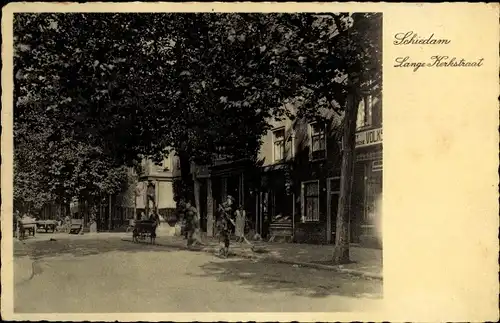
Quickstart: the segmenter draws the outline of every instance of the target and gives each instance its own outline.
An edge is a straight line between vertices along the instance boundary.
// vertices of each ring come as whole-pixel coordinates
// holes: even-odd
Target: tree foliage
[[[61,197],[116,191],[121,181],[121,165],[133,166],[146,156],[158,162],[172,148],[180,155],[183,180],[188,181],[190,161],[209,163],[220,153],[231,159],[255,158],[260,147],[262,135],[268,130],[270,118],[295,117],[317,118],[321,109],[335,110],[340,116],[345,113],[349,96],[358,99],[367,93],[381,91],[381,14],[364,13],[342,14],[278,13],[265,14],[167,13],[69,13],[61,14],[43,13],[39,14],[16,14],[14,23],[15,49],[15,97],[16,183],[38,182],[26,191],[50,188],[46,193]],[[345,142],[352,142],[355,134],[344,131]],[[293,115],[284,107],[288,104],[294,105]],[[43,172],[32,172],[32,166],[37,165]],[[43,196],[33,193],[27,196]]]

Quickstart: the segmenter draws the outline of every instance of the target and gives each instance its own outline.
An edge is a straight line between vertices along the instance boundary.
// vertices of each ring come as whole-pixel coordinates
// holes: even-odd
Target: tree
[[[286,54],[275,57],[284,67],[288,61],[289,73],[302,76],[294,78],[296,87],[303,89],[302,102],[299,113],[305,116],[315,115],[320,107],[336,110],[343,114],[342,149],[341,182],[341,192],[337,217],[335,249],[332,262],[339,263],[349,263],[349,231],[355,139],[357,111],[360,100],[368,93],[379,93],[381,89],[381,49],[382,15],[377,13],[359,13],[345,14],[324,14],[312,15],[302,14],[281,16],[281,24],[290,31],[285,33],[284,42],[278,43]]]
[[[123,167],[103,152],[103,147],[94,144],[89,140],[81,139],[93,129],[89,129],[79,136],[75,136],[82,115],[72,114],[72,109],[78,110],[78,101],[64,94],[70,90],[65,88],[62,73],[54,73],[54,66],[69,66],[67,53],[62,50],[62,58],[54,54],[60,45],[53,41],[53,37],[58,29],[56,20],[45,21],[36,15],[18,15],[16,21],[15,64],[14,68],[15,78],[14,142],[15,154],[15,198],[18,204],[41,205],[54,202],[68,206],[73,198],[92,200],[103,194],[114,194],[122,185],[125,173]]]
[[[54,129],[51,139],[58,140],[65,136],[98,148],[117,165],[132,165],[145,156],[158,162],[169,149],[175,149],[181,160],[181,173],[185,182],[190,182],[189,172],[190,162],[209,163],[215,156],[221,153],[231,158],[254,157],[259,149],[261,136],[268,128],[266,119],[272,116],[272,108],[277,105],[269,99],[279,99],[279,87],[274,76],[262,72],[269,68],[256,62],[264,52],[257,44],[258,33],[246,31],[256,29],[254,22],[243,15],[171,14],[47,14],[31,15],[16,15],[15,31],[19,47],[16,72],[19,76],[16,88],[20,98],[29,98],[32,92],[37,94],[36,102],[46,109],[43,113],[55,124],[60,125]],[[61,41],[53,42],[55,35],[65,35]]]
[[[366,92],[380,91],[381,73],[381,14],[312,14],[306,13],[284,14],[73,14],[21,14],[15,17],[15,34],[19,45],[16,74],[19,78],[15,90],[20,98],[35,100],[49,120],[55,125],[50,137],[53,142],[67,137],[96,152],[112,166],[133,165],[145,156],[158,162],[171,148],[180,156],[183,181],[191,184],[190,162],[210,163],[215,155],[222,154],[230,158],[255,157],[271,118],[293,117],[285,107],[288,102],[298,106],[297,117],[317,117],[319,109],[332,109],[344,116],[341,202],[337,219],[337,237],[334,262],[348,262],[348,230],[354,145],[354,131],[357,103]],[[65,35],[64,39],[54,42],[55,35]]]

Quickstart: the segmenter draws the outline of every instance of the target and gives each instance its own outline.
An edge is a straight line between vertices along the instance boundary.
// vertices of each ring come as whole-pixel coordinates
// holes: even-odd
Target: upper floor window
[[[311,159],[314,160],[319,159],[326,158],[326,141],[325,128],[326,128],[323,124],[319,123],[311,123],[310,126],[311,150]]]
[[[358,107],[357,124],[357,129],[358,129],[371,126],[373,122],[373,116],[372,118],[373,110],[373,99],[371,95],[368,95],[361,100]]]
[[[282,129],[278,129],[273,131],[273,160],[274,162],[278,162],[284,160],[285,156],[285,131],[283,127]]]

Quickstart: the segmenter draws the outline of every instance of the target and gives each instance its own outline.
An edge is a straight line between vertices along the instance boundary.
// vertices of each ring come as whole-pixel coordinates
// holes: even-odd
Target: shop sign
[[[376,128],[378,129],[373,129],[356,133],[356,146],[357,148],[361,147],[365,147],[373,145],[382,143],[382,128]]]
[[[382,157],[382,152],[380,151],[376,151],[378,152],[374,152],[362,153],[356,154],[356,161],[365,161],[370,160],[381,159]]]
[[[372,170],[373,172],[382,171],[383,167],[383,163],[382,160],[377,160],[372,162]]]

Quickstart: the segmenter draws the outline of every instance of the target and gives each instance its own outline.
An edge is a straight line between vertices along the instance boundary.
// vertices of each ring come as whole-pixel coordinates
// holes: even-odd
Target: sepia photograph
[[[416,321],[495,321],[498,316],[498,79],[499,55],[498,4],[404,3],[10,3],[2,9],[1,211],[1,317],[10,321],[286,321]]]
[[[13,207],[14,313],[209,312],[350,312],[376,307],[382,300],[382,39],[382,13],[349,12],[287,13],[15,13],[13,23],[14,105],[13,116],[14,162]]]

